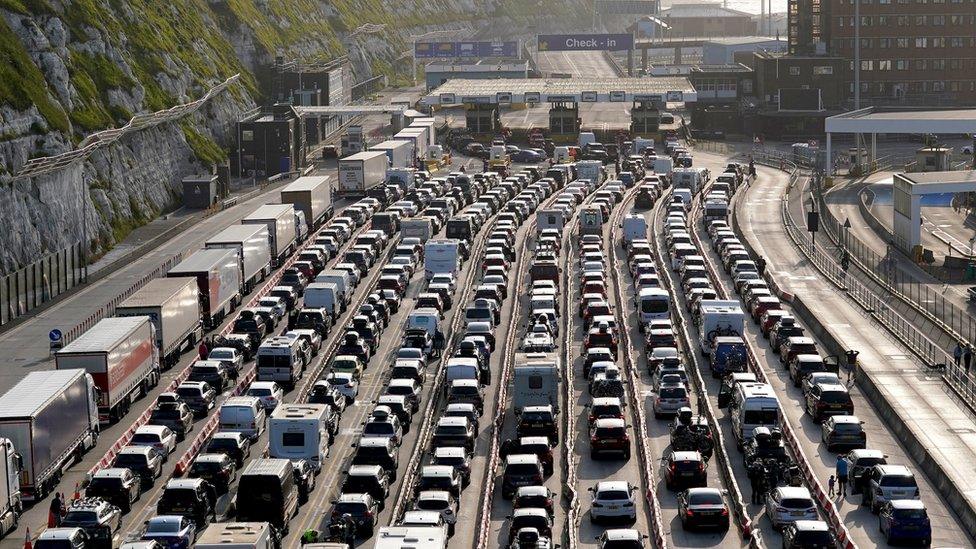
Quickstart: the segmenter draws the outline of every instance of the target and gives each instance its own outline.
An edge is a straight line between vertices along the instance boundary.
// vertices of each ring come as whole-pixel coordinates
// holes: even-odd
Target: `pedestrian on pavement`
[[[953,353],[954,362],[957,367],[959,366],[963,355],[963,347],[961,342],[957,342],[955,347]]]
[[[848,463],[840,454],[837,457],[835,474],[836,474],[838,485],[837,495],[846,496],[846,486],[848,474]]]
[[[209,348],[206,339],[202,339],[198,348],[199,356],[201,360],[205,360],[209,354]]]
[[[62,517],[62,503],[60,493],[55,493],[54,497],[53,497],[49,507],[49,514],[48,527],[55,528],[60,526]]]
[[[836,481],[835,476],[831,475],[828,480],[828,495],[830,496],[834,496],[835,490],[835,483]]]
[[[972,360],[973,356],[973,347],[971,344],[967,344],[964,353],[964,358],[965,370],[967,374],[969,373]]]

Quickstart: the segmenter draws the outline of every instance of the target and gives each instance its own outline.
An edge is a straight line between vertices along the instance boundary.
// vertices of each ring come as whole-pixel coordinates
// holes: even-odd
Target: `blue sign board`
[[[419,59],[424,58],[477,58],[494,57],[515,58],[519,56],[519,43],[515,41],[494,42],[490,41],[463,41],[459,42],[416,42],[415,47],[415,57]]]
[[[58,329],[54,329],[49,332],[49,338],[51,342],[56,342],[61,340],[63,336],[62,332]]]
[[[629,50],[633,48],[633,35],[626,33],[620,34],[572,34],[550,35],[538,35],[538,51],[618,51]]]

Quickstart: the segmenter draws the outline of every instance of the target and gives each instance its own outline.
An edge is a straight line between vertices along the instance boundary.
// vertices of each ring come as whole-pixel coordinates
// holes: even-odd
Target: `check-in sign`
[[[597,92],[593,91],[582,91],[581,94],[581,102],[597,102]]]
[[[541,92],[525,92],[525,103],[541,103]]]
[[[626,93],[623,91],[611,91],[609,95],[611,102],[622,102],[626,101]]]
[[[553,35],[538,35],[537,40],[538,51],[621,51],[633,49],[633,35],[628,33],[619,34],[575,34]]]

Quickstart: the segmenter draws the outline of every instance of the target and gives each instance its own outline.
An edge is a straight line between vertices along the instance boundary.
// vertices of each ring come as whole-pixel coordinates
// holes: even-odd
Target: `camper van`
[[[528,406],[551,405],[558,413],[558,385],[560,381],[558,356],[554,353],[521,353],[515,356],[512,396],[516,414],[520,413],[522,409]]]

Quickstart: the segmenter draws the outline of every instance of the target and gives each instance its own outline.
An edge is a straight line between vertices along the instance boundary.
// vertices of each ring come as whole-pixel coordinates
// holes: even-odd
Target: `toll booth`
[[[631,132],[635,135],[657,135],[661,124],[661,109],[664,105],[659,102],[645,101],[634,101],[631,111]]]
[[[563,102],[560,102],[551,104],[549,115],[549,128],[551,133],[556,134],[578,134],[581,126],[581,120],[579,116],[579,107],[577,103]]]
[[[465,108],[466,120],[466,126],[472,133],[479,134],[489,134],[496,133],[501,127],[501,121],[498,106],[495,104],[466,104]]]
[[[931,147],[924,147],[917,150],[915,157],[915,172],[949,171],[952,169],[951,164],[953,149],[949,147],[942,147],[935,146]]]

